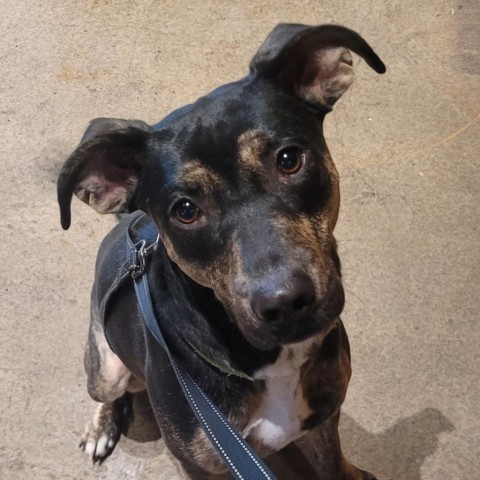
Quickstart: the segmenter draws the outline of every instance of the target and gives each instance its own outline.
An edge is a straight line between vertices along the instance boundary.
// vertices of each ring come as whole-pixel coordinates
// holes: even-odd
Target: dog
[[[129,212],[141,211],[155,223],[160,239],[147,268],[156,313],[173,354],[260,456],[270,455],[315,428],[320,431],[317,457],[324,480],[376,478],[350,464],[342,455],[338,433],[339,414],[351,373],[349,344],[340,316],[344,303],[341,269],[333,232],[339,211],[339,177],[323,136],[323,119],[354,80],[351,50],[361,56],[375,72],[385,73],[385,66],[367,43],[355,32],[337,25],[308,26],[296,24],[280,24],[271,32],[252,59],[247,77],[223,86],[151,126],[139,120],[93,119],[77,148],[66,161],[57,180],[62,228],[69,229],[73,194],[100,213],[116,213],[123,218],[100,246],[92,295],[91,320],[85,356],[89,395],[100,405],[80,444],[93,460],[101,462],[111,453],[130,414],[129,397],[146,390],[163,439],[189,479],[210,479],[225,472],[225,466],[196,421],[182,393],[165,354],[144,325],[131,284],[123,285],[113,294],[106,308],[101,306],[115,272],[121,267]]]

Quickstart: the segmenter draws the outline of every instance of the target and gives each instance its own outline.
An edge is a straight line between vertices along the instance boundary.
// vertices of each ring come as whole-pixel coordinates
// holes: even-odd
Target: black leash
[[[242,480],[276,480],[275,476],[224,416],[171,354],[162,333],[153,309],[146,270],[147,258],[153,251],[158,241],[158,233],[153,223],[144,213],[136,218],[128,229],[127,240],[130,262],[129,270],[133,279],[139,310],[150,332],[165,351],[170,361],[180,386],[194,414],[213,445],[222,458],[225,464],[235,479]]]

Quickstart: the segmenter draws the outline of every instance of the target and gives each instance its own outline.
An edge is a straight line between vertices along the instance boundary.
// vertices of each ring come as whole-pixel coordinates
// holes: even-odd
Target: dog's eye
[[[182,199],[174,206],[173,213],[175,219],[181,223],[186,224],[190,224],[194,222],[198,219],[200,211],[198,207],[194,203],[187,199]]]
[[[277,167],[280,172],[286,175],[291,175],[297,173],[302,167],[304,163],[305,157],[304,152],[300,149],[296,147],[288,147],[278,152],[277,157]]]

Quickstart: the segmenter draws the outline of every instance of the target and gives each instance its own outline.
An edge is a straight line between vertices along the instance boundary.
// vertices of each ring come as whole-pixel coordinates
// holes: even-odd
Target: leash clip
[[[129,269],[131,276],[134,280],[143,274],[145,270],[146,264],[146,257],[147,253],[145,248],[146,242],[144,239],[135,244],[130,254],[130,264]]]

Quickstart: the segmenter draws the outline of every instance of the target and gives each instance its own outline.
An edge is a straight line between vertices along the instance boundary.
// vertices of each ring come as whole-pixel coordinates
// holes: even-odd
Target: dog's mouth
[[[312,322],[300,329],[291,329],[279,331],[272,331],[272,329],[259,328],[257,332],[245,331],[243,332],[246,339],[256,348],[260,350],[269,350],[278,347],[301,342],[319,333],[324,330],[328,331],[329,325],[333,324],[333,320],[327,322],[322,326],[317,325]]]

